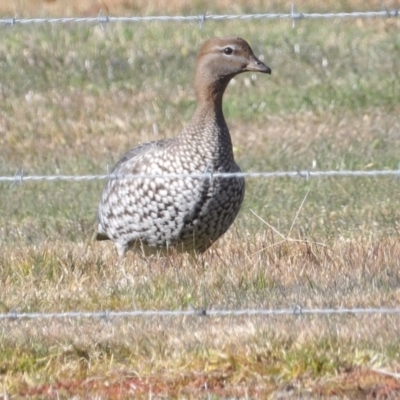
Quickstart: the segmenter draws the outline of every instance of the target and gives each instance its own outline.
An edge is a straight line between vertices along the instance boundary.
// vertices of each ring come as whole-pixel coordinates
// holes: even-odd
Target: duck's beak
[[[251,54],[249,63],[244,67],[244,71],[251,71],[264,73],[271,74],[271,69],[253,55],[252,56]]]

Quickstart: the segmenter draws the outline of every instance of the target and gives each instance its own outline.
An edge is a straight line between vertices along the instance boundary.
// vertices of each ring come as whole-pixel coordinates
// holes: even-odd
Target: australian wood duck
[[[237,216],[244,197],[245,189],[244,179],[240,177],[207,179],[187,177],[181,178],[123,178],[124,175],[141,174],[201,174],[206,171],[221,172],[241,172],[234,159],[231,138],[222,110],[222,98],[229,81],[238,74],[248,71],[271,73],[270,68],[256,58],[248,43],[242,38],[212,38],[205,42],[198,53],[195,72],[195,89],[197,101],[197,108],[191,120],[177,137],[142,144],[128,151],[110,172],[121,177],[108,180],[102,195],[98,211],[98,231],[97,240],[113,240],[120,257],[123,257],[129,248],[135,248],[142,251],[146,254],[163,253],[170,248],[175,248],[180,252],[200,253],[210,247],[220,236],[224,234]]]

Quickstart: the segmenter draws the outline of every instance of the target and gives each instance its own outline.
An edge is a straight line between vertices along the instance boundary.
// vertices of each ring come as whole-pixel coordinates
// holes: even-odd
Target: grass
[[[2,77],[0,88],[0,175],[12,175],[21,167],[26,174],[80,174],[103,173],[126,150],[139,142],[175,136],[188,120],[195,106],[191,81],[195,55],[200,43],[210,36],[233,34],[245,37],[273,71],[272,77],[245,75],[236,78],[226,93],[224,109],[232,134],[236,158],[244,171],[268,171],[302,169],[397,169],[399,162],[400,61],[399,19],[354,20],[300,21],[293,30],[289,21],[207,22],[201,30],[191,24],[152,23],[98,26],[78,25],[29,25],[3,29],[0,50]],[[291,179],[248,180],[245,204],[233,228],[207,254],[196,260],[183,255],[143,260],[131,253],[121,266],[110,244],[93,242],[97,204],[104,183],[26,183],[11,187],[1,183],[0,206],[0,313],[117,310],[211,308],[215,309],[312,307],[395,307],[399,304],[400,266],[398,179],[392,178],[332,178],[299,181]],[[137,318],[108,321],[86,319],[74,320],[4,321],[0,322],[0,397],[71,398],[183,397],[188,398],[395,398],[400,391],[397,372],[399,367],[399,323],[397,315],[339,316]],[[24,4],[17,1],[0,5],[2,15],[84,15],[99,3],[73,2],[65,9],[60,1]],[[151,4],[109,1],[104,9],[115,15],[200,12],[204,6],[171,1],[165,10]],[[381,4],[354,2],[350,4],[324,3],[327,10],[381,9]],[[232,11],[228,2],[217,1],[214,12],[259,12],[260,5],[255,1]],[[290,3],[280,2],[269,5],[267,11],[289,11]],[[322,6],[310,1],[303,11],[320,11]]]
[[[234,395],[245,396],[246,390],[254,397],[275,393],[297,381],[300,394],[307,387],[313,388],[313,394],[334,389],[321,382],[337,379],[335,390],[348,394],[351,390],[342,388],[341,381],[358,371],[362,377],[373,369],[396,368],[399,352],[398,316],[347,316],[336,317],[276,317],[210,318],[204,317],[129,319],[107,321],[87,320],[2,322],[0,334],[0,360],[3,382],[9,393],[39,393],[38,398],[52,385],[54,391],[65,396],[88,392],[113,397],[109,392],[118,386],[122,397],[127,395],[124,385],[143,383],[135,394],[147,395],[152,390],[168,396]],[[44,311],[117,309],[187,309],[191,307],[224,308],[272,308],[300,304],[305,307],[367,307],[394,306],[398,303],[399,263],[400,248],[397,240],[387,240],[378,244],[337,243],[335,247],[330,248],[304,243],[285,243],[272,247],[269,238],[251,236],[245,242],[232,234],[223,240],[218,249],[204,256],[201,265],[194,266],[191,258],[172,256],[165,260],[150,259],[145,262],[130,255],[123,270],[115,267],[115,256],[111,250],[101,250],[99,244],[55,244],[11,250],[2,256],[1,263],[6,266],[12,259],[13,265],[1,271],[2,289],[1,312],[8,312],[12,309],[25,312]],[[368,385],[376,389],[376,385],[395,380],[377,374],[369,377]]]

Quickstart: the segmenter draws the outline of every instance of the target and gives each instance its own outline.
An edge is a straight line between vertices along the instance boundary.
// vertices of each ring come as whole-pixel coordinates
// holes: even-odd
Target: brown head
[[[271,69],[258,59],[257,59],[248,43],[240,38],[229,37],[225,38],[212,38],[206,41],[202,46],[197,57],[195,76],[195,88],[198,101],[222,100],[222,96],[225,89],[230,80],[238,74],[249,71],[271,74]]]

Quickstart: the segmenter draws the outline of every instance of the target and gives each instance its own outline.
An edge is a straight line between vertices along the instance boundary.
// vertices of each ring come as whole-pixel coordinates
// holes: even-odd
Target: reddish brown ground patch
[[[400,398],[400,380],[376,371],[357,368],[340,375],[331,380],[323,382],[317,384],[314,393],[319,395],[324,398],[334,397],[339,398],[376,399],[389,399]]]
[[[225,383],[223,375],[217,375],[213,376],[202,374],[190,374],[190,375],[172,378],[163,376],[142,378],[132,377],[127,377],[115,378],[111,380],[98,378],[94,378],[80,381],[65,381],[47,385],[43,385],[28,388],[19,392],[18,395],[31,398],[56,399],[63,397],[69,398],[74,396],[86,398],[89,394],[92,396],[99,396],[102,398],[119,399],[130,398],[140,396],[153,396],[158,397],[183,395],[195,398],[205,394],[215,395],[223,397],[228,396],[242,396],[247,394],[257,398],[263,392],[258,388],[234,387]]]
[[[222,397],[231,396],[237,397],[246,396],[253,398],[263,398],[266,394],[279,393],[277,398],[290,398],[300,396],[311,398],[387,399],[400,398],[400,379],[367,369],[355,368],[332,378],[322,379],[315,384],[303,378],[295,384],[287,383],[278,388],[266,378],[265,385],[252,385],[250,381],[239,384],[230,382],[229,375],[221,371],[210,374],[198,373],[190,373],[179,376],[136,377],[122,376],[107,379],[97,378],[92,378],[84,380],[66,381],[26,388],[20,391],[17,395],[31,398],[54,399],[62,397],[71,397],[75,396],[85,398],[89,395],[104,398],[121,399],[142,396],[168,397],[181,396],[196,398],[203,395],[213,395]]]

